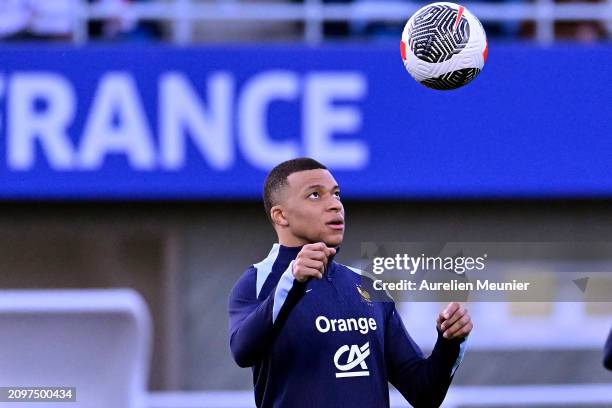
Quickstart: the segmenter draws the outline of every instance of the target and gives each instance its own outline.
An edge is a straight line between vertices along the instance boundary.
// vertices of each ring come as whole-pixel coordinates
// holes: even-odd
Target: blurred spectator
[[[603,22],[597,21],[558,21],[554,23],[554,37],[558,40],[574,40],[586,43],[599,41],[606,38],[608,34],[606,26]],[[583,4],[606,3],[612,4],[611,0],[554,0],[559,4]],[[527,22],[522,25],[521,32],[521,36],[526,37],[533,38],[536,30],[536,24],[533,22]]]
[[[350,30],[353,35],[363,36],[376,39],[388,39],[397,40],[401,35],[406,22],[411,16],[405,16],[405,20],[397,22],[361,22],[357,21],[350,24]],[[483,26],[488,38],[502,38],[513,39],[517,38],[519,33],[520,23],[512,21],[506,21],[502,22],[483,22]],[[358,6],[365,8],[379,7],[375,0],[354,0]],[[498,4],[506,2],[514,2],[523,0],[471,0],[470,3],[477,3],[484,2]],[[417,9],[426,5],[434,1],[422,1],[413,3]],[[351,0],[325,0],[331,2],[346,2]],[[336,34],[337,30],[334,30],[331,34]],[[340,25],[334,23],[334,28]],[[326,29],[326,35],[330,34]]]
[[[0,23],[0,35],[4,40],[53,39],[64,40],[71,37],[73,25],[71,10],[71,0],[0,0],[0,13],[2,16]]]
[[[68,40],[72,38],[74,26],[73,0],[0,0],[0,40]],[[91,20],[87,23],[89,37],[96,40],[113,41],[151,41],[173,35],[182,24],[167,20],[144,21],[136,19],[128,10],[128,4],[161,1],[176,3],[182,0],[86,0],[90,4],[110,11],[114,18]],[[303,38],[304,24],[290,21],[211,21],[185,21],[184,29],[194,41],[248,41],[299,40]],[[401,34],[405,21],[327,21],[322,24],[324,39],[359,37],[374,39],[397,39]],[[612,21],[570,21],[554,23],[555,39],[572,39],[584,42],[593,42],[612,36]],[[483,23],[488,36],[492,38],[534,38],[537,26],[534,22],[505,21]],[[217,3],[230,8],[235,2],[264,4],[285,3],[303,3],[307,0],[189,0],[194,4],[206,4]],[[325,4],[341,4],[354,3],[356,7],[365,9],[380,7],[380,3],[375,0],[319,0]],[[539,1],[535,0],[470,0],[477,3],[486,1],[500,4],[506,2]],[[598,3],[605,2],[612,7],[612,0],[578,0],[578,4]],[[417,7],[427,4],[424,0],[413,4]],[[576,0],[553,0],[562,3],[576,2]]]
[[[30,11],[25,0],[0,0],[0,20],[0,38],[9,38],[13,36],[18,35],[27,28],[30,17]]]
[[[607,36],[608,38],[612,38],[612,19],[609,19],[605,25],[606,26]],[[612,0],[608,0],[607,2],[610,9],[612,9]]]
[[[106,9],[115,11],[114,17],[104,20],[93,20],[89,22],[88,27],[89,36],[93,39],[110,40],[114,40],[145,41],[158,39],[162,37],[162,31],[159,22],[149,21],[139,21],[128,13],[126,9],[130,3],[141,2],[146,2],[149,0],[88,0],[92,4],[98,5]]]
[[[347,22],[339,21],[328,21],[323,23],[323,33],[325,38],[331,38],[346,37],[347,35],[354,34],[353,30],[353,24]],[[352,3],[352,0],[323,0],[322,3],[341,4]],[[401,33],[401,29],[399,32]]]
[[[74,25],[73,0],[0,0],[0,38],[6,41],[41,40],[71,40],[73,33]],[[107,19],[89,21],[88,28],[90,37],[95,39],[116,40],[147,40],[162,37],[158,22],[140,22],[131,16],[126,10],[127,5],[133,1],[127,0],[88,0],[91,4],[95,4],[112,11],[114,17]],[[146,0],[133,0],[137,1],[148,1]]]
[[[36,38],[59,39],[67,39],[71,38],[73,29],[72,0],[27,0],[31,9],[31,18],[29,28],[30,33]]]
[[[298,40],[303,38],[303,32],[300,28],[300,25],[292,21],[243,21],[234,20],[230,21],[206,21],[194,22],[193,31],[193,35],[194,41],[218,42],[231,41],[245,42],[262,41],[277,41]],[[239,0],[240,4],[241,3],[263,5],[263,4],[270,5],[288,3],[292,0]],[[202,4],[221,3],[222,6],[230,6],[239,1],[237,0],[192,0],[193,3]]]
[[[593,21],[579,21],[575,22],[555,22],[555,39],[573,39],[582,42],[595,42],[605,38],[606,36],[606,30],[603,22]],[[586,4],[601,3],[605,3],[607,0],[584,0],[576,2],[575,0],[556,0],[557,3],[571,3],[578,4],[582,3]]]
[[[520,30],[520,21],[498,21],[494,22],[486,21],[482,23],[488,38],[497,38],[513,40],[518,39]],[[503,3],[510,4],[514,4],[525,3],[525,0],[472,0],[473,3],[489,3],[502,5]]]

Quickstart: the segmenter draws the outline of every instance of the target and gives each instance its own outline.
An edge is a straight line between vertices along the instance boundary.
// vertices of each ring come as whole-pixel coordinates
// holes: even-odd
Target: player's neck
[[[300,247],[309,243],[309,242],[306,241],[297,237],[287,237],[285,236],[283,237],[279,235],[278,237],[278,241],[280,245],[287,247]]]
[[[304,239],[305,238],[298,237],[294,235],[287,230],[277,230],[278,243],[286,247],[299,247],[311,243]]]

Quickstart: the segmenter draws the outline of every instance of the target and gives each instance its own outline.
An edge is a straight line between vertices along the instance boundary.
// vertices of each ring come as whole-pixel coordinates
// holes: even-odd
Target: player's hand
[[[327,247],[323,242],[304,245],[298,254],[293,264],[293,268],[292,272],[295,279],[299,282],[304,282],[311,277],[321,279],[327,265],[328,258],[336,253],[336,249]]]
[[[468,310],[456,302],[451,302],[446,308],[439,313],[437,320],[437,327],[439,331],[443,333],[443,337],[449,339],[466,337],[472,331],[473,325]]]

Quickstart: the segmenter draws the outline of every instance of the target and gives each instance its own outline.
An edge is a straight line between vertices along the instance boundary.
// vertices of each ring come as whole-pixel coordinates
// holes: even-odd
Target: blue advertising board
[[[405,70],[395,46],[331,46],[312,48],[295,45],[273,46],[214,46],[199,48],[133,47],[2,47],[0,53],[0,199],[251,199],[259,197],[266,172],[278,162],[301,155],[319,159],[333,171],[346,198],[473,198],[612,197],[612,47],[564,45],[547,48],[491,43],[485,69],[471,84],[454,91],[433,91],[414,82]]]

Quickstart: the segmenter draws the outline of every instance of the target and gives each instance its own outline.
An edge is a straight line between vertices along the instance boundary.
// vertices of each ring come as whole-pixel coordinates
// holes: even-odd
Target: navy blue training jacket
[[[440,334],[431,355],[426,358],[407,332],[392,300],[387,297],[387,301],[372,301],[372,281],[355,270],[330,259],[322,280],[311,279],[303,283],[295,281],[292,274],[292,262],[302,248],[275,244],[266,259],[248,268],[232,289],[229,301],[230,349],[235,360],[240,367],[252,367],[256,406],[261,407],[306,407],[310,408],[337,407],[363,407],[372,408],[389,406],[388,382],[394,385],[414,408],[440,407],[463,355],[465,339],[446,340]]]

